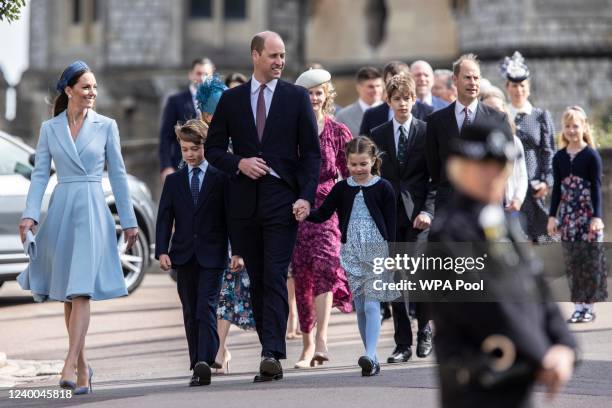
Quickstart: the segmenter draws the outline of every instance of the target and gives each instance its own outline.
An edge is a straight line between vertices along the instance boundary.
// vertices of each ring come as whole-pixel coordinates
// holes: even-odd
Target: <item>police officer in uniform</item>
[[[465,253],[466,242],[475,255],[487,253],[486,267],[478,275],[484,280],[487,304],[475,298],[461,299],[465,294],[454,291],[455,298],[432,303],[437,340],[435,348],[439,366],[442,407],[529,407],[532,388],[535,383],[543,384],[552,397],[571,376],[576,359],[576,343],[542,279],[541,268],[526,243],[519,243],[520,227],[504,216],[502,205],[505,184],[515,152],[512,136],[492,123],[465,127],[458,137],[451,140],[451,156],[447,164],[449,179],[455,189],[454,196],[443,214],[437,214],[431,229],[427,256],[455,256]],[[456,270],[443,272],[450,279],[459,279]]]

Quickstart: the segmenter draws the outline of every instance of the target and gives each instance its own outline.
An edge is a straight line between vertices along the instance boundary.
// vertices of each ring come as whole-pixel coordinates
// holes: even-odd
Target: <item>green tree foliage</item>
[[[6,21],[10,23],[19,19],[21,10],[25,5],[25,0],[0,0],[0,21]]]

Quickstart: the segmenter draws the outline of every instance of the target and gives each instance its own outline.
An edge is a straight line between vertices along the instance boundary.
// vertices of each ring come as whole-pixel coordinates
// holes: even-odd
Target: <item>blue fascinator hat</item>
[[[222,93],[227,89],[228,89],[221,79],[219,75],[216,74],[209,76],[198,86],[196,94],[196,99],[199,111],[203,113],[213,114],[220,99]]]
[[[517,51],[515,51],[511,58],[506,56],[500,67],[503,76],[505,76],[509,81],[516,82],[521,82],[529,78],[530,74],[529,68],[525,63],[524,57]]]
[[[85,71],[90,71],[90,69],[86,63],[80,60],[77,60],[72,63],[66,67],[56,85],[56,89],[59,93],[63,92],[64,88],[67,86],[71,79],[76,75]]]

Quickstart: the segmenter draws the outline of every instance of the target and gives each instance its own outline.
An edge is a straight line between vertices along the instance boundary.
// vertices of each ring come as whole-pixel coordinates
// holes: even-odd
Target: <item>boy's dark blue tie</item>
[[[196,205],[198,201],[199,195],[200,186],[199,179],[199,172],[202,170],[198,167],[196,167],[192,169],[191,187],[191,191],[194,202],[194,205]]]

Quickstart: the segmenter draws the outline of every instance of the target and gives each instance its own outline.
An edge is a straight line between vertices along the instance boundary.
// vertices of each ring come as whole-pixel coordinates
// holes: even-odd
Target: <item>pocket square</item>
[[[26,231],[26,238],[23,244],[24,248],[24,253],[29,256],[30,259],[32,260],[36,259],[37,255],[37,251],[35,237],[31,230]]]

